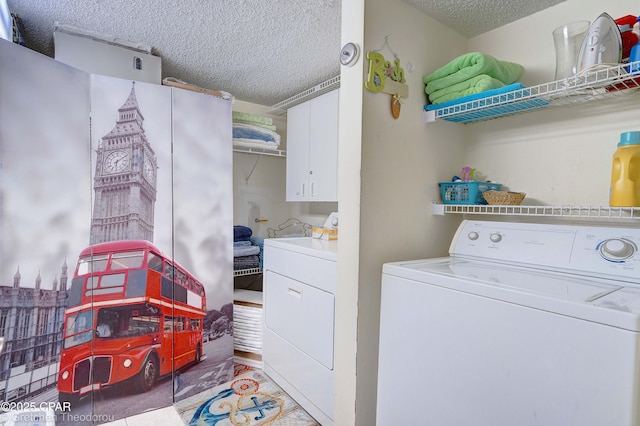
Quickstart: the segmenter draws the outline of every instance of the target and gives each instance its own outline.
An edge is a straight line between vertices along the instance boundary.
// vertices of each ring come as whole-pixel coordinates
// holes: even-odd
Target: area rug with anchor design
[[[289,396],[259,370],[240,364],[236,364],[233,380],[196,395],[187,398],[176,403],[175,407],[186,425],[193,426],[207,426],[211,425],[222,426],[264,426],[268,425],[287,426],[320,426],[317,422],[307,413]]]

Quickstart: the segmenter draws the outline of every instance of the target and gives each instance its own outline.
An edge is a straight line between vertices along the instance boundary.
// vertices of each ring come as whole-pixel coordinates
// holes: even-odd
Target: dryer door
[[[264,292],[265,302],[265,325],[272,331],[329,369],[333,370],[334,332],[334,298],[332,294],[290,278],[271,271],[267,271],[268,290]]]

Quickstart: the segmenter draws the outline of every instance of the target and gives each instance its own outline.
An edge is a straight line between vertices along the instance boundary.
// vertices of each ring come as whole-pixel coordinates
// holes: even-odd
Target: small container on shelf
[[[610,200],[609,205],[613,207],[640,207],[640,131],[632,131],[622,133],[613,158],[610,189]]]
[[[483,196],[489,205],[520,205],[525,198],[526,194],[522,192],[500,191],[492,190],[483,192]]]
[[[460,181],[458,182],[441,182],[439,183],[441,191],[442,200],[444,204],[487,204],[487,202],[482,195],[485,191],[494,190],[501,190],[502,184],[490,182],[470,181]]]
[[[338,229],[336,228],[314,227],[312,227],[312,237],[316,239],[327,240],[332,241],[338,239]]]

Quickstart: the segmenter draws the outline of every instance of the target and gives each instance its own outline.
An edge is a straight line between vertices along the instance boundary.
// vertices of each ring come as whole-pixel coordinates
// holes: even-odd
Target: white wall
[[[425,98],[422,76],[466,50],[466,39],[444,27],[400,0],[366,0],[362,2],[343,2],[342,42],[365,40],[360,59],[354,68],[342,68],[339,169],[341,225],[338,276],[336,343],[336,424],[373,425],[375,420],[381,265],[390,261],[440,256],[445,254],[459,218],[433,217],[430,213],[431,202],[439,198],[438,181],[447,180],[463,166],[462,128],[436,124],[428,127],[422,123],[421,116]],[[384,48],[379,52],[392,62],[394,52],[399,56],[409,88],[409,97],[403,101],[400,117],[396,121],[390,113],[391,95],[362,90],[368,70],[367,52],[382,48],[387,35],[391,50]],[[362,19],[364,12],[364,29],[357,26]],[[407,65],[413,63],[414,71],[409,73]]]
[[[335,330],[335,375],[334,424],[355,425],[356,380],[356,355],[358,348],[358,335],[357,331],[358,307],[359,269],[358,263],[360,248],[360,177],[362,130],[362,98],[363,92],[362,79],[364,64],[362,49],[364,41],[364,12],[365,0],[350,0],[342,3],[341,45],[353,42],[360,47],[360,58],[350,67],[341,66],[341,88],[339,106],[338,182],[339,186],[339,206],[340,212],[339,243],[335,308],[336,325]]]
[[[339,107],[338,175],[340,219],[336,296],[335,359],[335,379],[334,416],[335,424],[355,425],[356,380],[356,355],[358,348],[358,335],[357,331],[358,307],[359,269],[358,263],[360,248],[360,176],[362,133],[362,98],[363,92],[362,77],[365,69],[362,50],[364,41],[364,12],[365,0],[353,0],[342,3],[341,45],[353,42],[360,47],[360,58],[350,67],[341,66],[341,87]]]
[[[559,205],[563,204],[607,206],[612,157],[621,132],[639,129],[637,96],[619,98],[608,107],[606,103],[582,105],[566,108],[558,108],[466,126],[466,138],[468,142],[465,158],[467,162],[485,173],[493,180],[503,183],[513,190],[527,193],[525,204]],[[578,20],[594,21],[600,13],[607,12],[614,18],[637,13],[626,0],[612,0],[604,4],[597,0],[569,0],[556,6],[516,22],[469,40],[469,51],[483,51],[502,59],[521,63],[525,69],[522,81],[531,86],[553,80],[555,68],[555,49],[551,32],[562,24]]]

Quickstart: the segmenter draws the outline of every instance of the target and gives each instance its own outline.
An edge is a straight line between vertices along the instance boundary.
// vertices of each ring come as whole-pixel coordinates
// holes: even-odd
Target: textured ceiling
[[[404,0],[414,6],[432,18],[468,37],[473,37],[502,26],[550,7],[563,2],[567,0]]]
[[[22,19],[27,47],[49,56],[54,57],[53,30],[55,24],[72,26],[125,41],[151,47],[154,54],[162,57],[162,76],[175,78],[204,88],[227,91],[240,100],[271,106],[337,75],[339,71],[341,0],[183,0],[176,2],[153,0],[7,0],[10,10]],[[406,0],[435,19],[467,36],[477,35],[558,3],[562,0],[431,0]]]
[[[341,1],[336,0],[183,0],[176,2],[153,0],[7,0],[10,10],[19,16],[23,23],[26,43],[29,48],[53,57],[53,29],[55,23],[72,26],[151,47],[154,54],[162,57],[162,77],[173,77],[201,87],[230,92],[238,99],[265,105],[272,105],[339,74]]]

